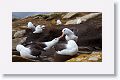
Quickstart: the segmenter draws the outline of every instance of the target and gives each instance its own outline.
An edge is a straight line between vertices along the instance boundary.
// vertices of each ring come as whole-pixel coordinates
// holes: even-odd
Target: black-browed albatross
[[[78,50],[78,46],[74,40],[70,40],[66,42],[68,43],[67,44],[63,43],[56,44],[54,47],[56,51],[56,54],[54,56],[54,60],[60,62],[65,61],[73,57],[77,54]]]
[[[21,56],[27,58],[35,58],[40,56],[41,55],[41,51],[45,51],[51,48],[58,43],[58,42],[61,37],[59,37],[52,40],[53,41],[43,42],[33,42],[27,43],[24,47],[24,45],[19,44],[16,46],[16,50],[19,51]]]
[[[32,33],[42,33],[43,31],[44,28],[45,30],[45,26],[44,25],[40,26],[42,25],[38,25],[37,27],[36,25],[35,31]]]

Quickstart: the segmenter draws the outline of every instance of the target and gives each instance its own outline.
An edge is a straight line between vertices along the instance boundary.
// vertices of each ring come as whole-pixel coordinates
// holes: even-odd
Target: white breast
[[[57,54],[66,55],[73,55],[77,54],[78,50],[77,48],[74,48],[70,49],[65,49],[61,51],[58,51]]]
[[[22,50],[21,49],[20,54],[21,56],[27,58],[31,58],[35,57],[31,55],[31,53],[30,49],[27,48]]]
[[[25,49],[20,51],[20,55],[25,58],[36,58],[36,57],[31,55],[31,50],[28,48]]]
[[[43,30],[41,25],[39,25],[34,29],[36,30],[32,33],[41,33]]]
[[[64,49],[60,51],[56,52],[59,54],[64,55],[73,55],[77,54],[78,50],[78,46],[74,40],[72,40],[68,41],[68,44],[66,45],[66,49]]]
[[[44,30],[40,29],[34,29],[36,30],[32,33],[40,33]]]

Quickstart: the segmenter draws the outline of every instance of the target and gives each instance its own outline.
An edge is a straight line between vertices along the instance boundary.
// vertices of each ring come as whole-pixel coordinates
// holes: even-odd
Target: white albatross
[[[62,23],[59,18],[56,22],[57,24],[55,25],[61,25]]]
[[[42,30],[46,28],[44,27],[46,26],[42,25],[43,26],[39,25],[34,29],[36,30],[32,33],[42,33],[44,31]]]
[[[25,58],[35,58],[40,56],[41,55],[41,51],[45,51],[51,48],[56,44],[57,44],[59,40],[61,37],[59,37],[52,40],[53,41],[43,42],[32,42],[25,44],[28,46],[24,46],[20,44],[17,45],[16,48],[17,51],[20,52],[20,55]]]
[[[31,23],[33,22],[28,22],[27,27],[28,28],[34,30],[35,30],[35,26]]]
[[[26,58],[35,58],[39,57],[40,53],[41,55],[41,51],[38,47],[37,49],[37,45],[36,48],[34,45],[30,45],[26,47],[20,44],[19,43],[16,47],[16,49],[19,53],[20,51],[20,56]]]
[[[65,34],[65,38],[68,42],[68,40],[75,40],[77,43],[78,36],[75,35],[74,32],[73,32],[69,29],[68,28],[64,28],[62,31],[62,36],[61,34],[62,38]]]
[[[56,50],[60,50],[55,52],[58,54],[63,55],[67,55],[72,56],[76,54],[77,54],[78,50],[78,46],[74,40],[70,40],[66,43],[68,44],[63,44],[57,45],[55,46]]]

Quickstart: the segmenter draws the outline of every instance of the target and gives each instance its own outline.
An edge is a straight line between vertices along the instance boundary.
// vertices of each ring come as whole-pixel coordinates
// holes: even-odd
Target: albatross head
[[[45,29],[45,25],[42,25],[41,28],[44,29]]]
[[[70,29],[66,28],[65,27],[62,31],[62,33],[61,37],[63,37],[65,35],[69,35],[74,34]]]
[[[16,50],[19,51],[20,51],[25,47],[23,45],[19,44],[16,46]]]

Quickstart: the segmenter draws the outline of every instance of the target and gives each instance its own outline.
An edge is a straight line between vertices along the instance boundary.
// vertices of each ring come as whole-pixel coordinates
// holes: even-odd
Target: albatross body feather
[[[30,48],[24,47],[24,46],[19,44],[19,45],[16,46],[16,50],[19,51],[21,56],[25,58],[36,58],[36,57],[31,55],[31,51]]]
[[[76,54],[78,51],[78,46],[74,40],[69,40],[67,44],[65,44],[66,48],[60,51],[57,51],[57,54],[66,55],[71,55],[71,56]]]
[[[43,30],[41,26],[39,25],[34,29],[36,30],[32,33],[41,33]]]

